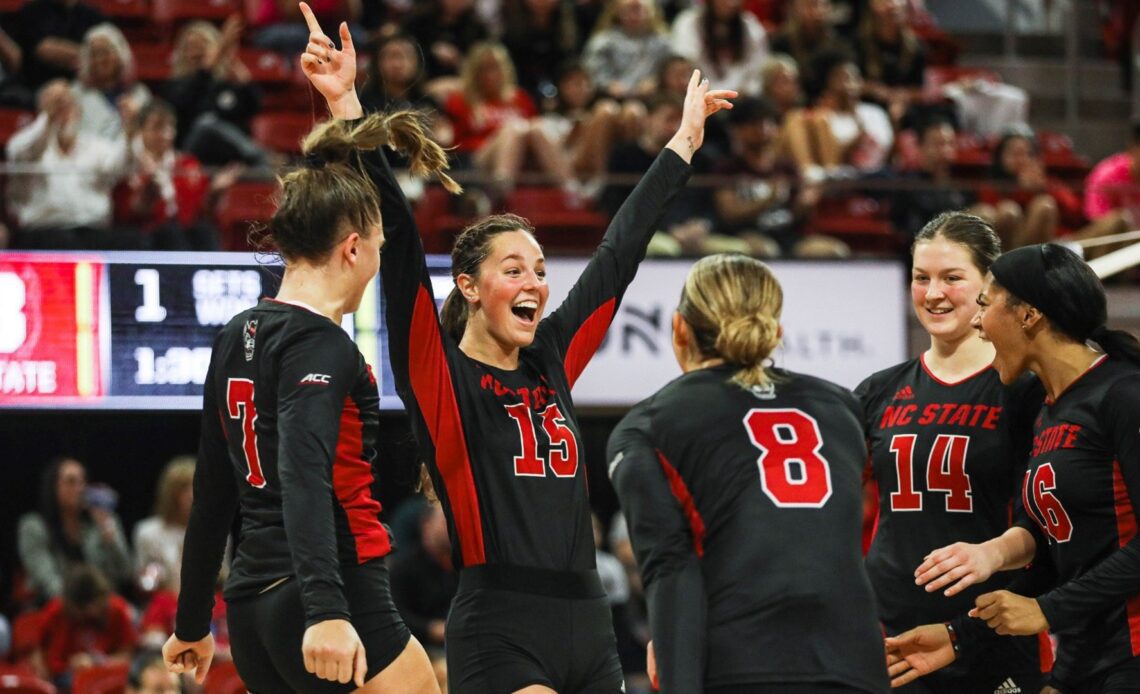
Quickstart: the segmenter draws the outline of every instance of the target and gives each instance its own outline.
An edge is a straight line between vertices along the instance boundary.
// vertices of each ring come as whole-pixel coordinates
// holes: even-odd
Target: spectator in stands
[[[660,63],[672,54],[666,26],[659,13],[655,0],[609,0],[594,32],[585,47],[583,61],[601,92],[618,100],[631,97],[644,98],[657,89],[655,80]]]
[[[90,564],[116,584],[127,584],[132,574],[131,557],[120,521],[113,511],[117,497],[108,487],[98,486],[88,487],[85,467],[77,459],[61,456],[49,462],[41,477],[39,511],[26,514],[20,518],[17,533],[19,555],[29,588],[43,601],[58,597],[64,591],[64,580],[69,569],[75,564]]]
[[[816,78],[811,72],[812,57],[816,51],[822,48],[844,47],[845,43],[836,32],[832,23],[833,6],[830,0],[793,0],[790,4],[790,14],[778,31],[771,37],[770,46],[774,53],[784,54],[790,57],[794,65],[798,65],[803,79],[809,82]],[[764,95],[769,98],[773,98],[765,88]]]
[[[776,110],[778,122],[782,125],[790,112],[803,106],[803,92],[798,64],[791,56],[781,53],[775,53],[764,62],[760,69],[763,96],[770,101]]]
[[[925,45],[907,24],[907,0],[869,0],[868,9],[859,26],[857,45],[859,65],[864,77],[864,95],[886,109],[895,124],[900,124],[910,109],[922,100],[926,55]]]
[[[607,168],[611,179],[602,195],[599,206],[612,216],[629,195],[640,176],[646,172],[662,148],[676,131],[681,119],[683,99],[671,93],[661,92],[648,99],[645,124],[637,138],[617,145],[611,154]],[[746,253],[745,245],[737,239],[712,233],[713,212],[707,188],[691,186],[678,193],[664,214],[660,224],[661,231],[654,236],[648,247],[649,256],[697,256],[729,250]],[[691,162],[696,172],[708,172],[711,163],[698,152]]]
[[[544,173],[559,181],[567,181],[572,177],[567,159],[553,145],[536,118],[537,110],[528,93],[517,86],[514,66],[505,48],[500,44],[487,42],[475,45],[465,59],[461,78],[463,89],[450,95],[443,108],[454,129],[454,145],[461,158],[460,165],[473,163],[478,170],[489,176],[495,193],[502,194],[512,188],[529,154],[533,155]]]
[[[474,9],[474,0],[430,0],[416,5],[402,21],[402,30],[413,38],[423,49],[425,75],[428,80],[458,76],[465,57],[474,45],[489,38],[491,34]]]
[[[79,66],[79,44],[89,29],[105,21],[105,17],[99,10],[80,0],[27,0],[4,26],[22,52],[22,82],[34,93],[50,81],[59,78],[71,79],[75,77]]]
[[[133,659],[128,675],[126,694],[182,694],[183,688],[179,676],[169,672],[166,668],[160,652],[144,650]]]
[[[1060,233],[1073,240],[1088,239],[1128,231],[1129,219],[1122,211],[1111,212],[1089,222],[1084,215],[1082,201],[1066,183],[1048,175],[1033,131],[1023,125],[1007,130],[995,148],[991,179],[1006,187],[984,189],[982,199],[991,204],[1010,207],[1013,219],[1020,219],[1020,223],[1005,232],[1010,236],[1002,238],[1007,248],[1049,241]],[[999,225],[994,230],[1003,233]]]
[[[137,119],[137,134],[132,141],[132,170],[121,190],[118,221],[141,229],[149,247],[159,250],[188,250],[213,251],[219,248],[218,232],[214,225],[212,212],[220,196],[237,180],[245,167],[240,164],[231,164],[212,176],[203,171],[202,166],[192,154],[176,151],[174,147],[176,117],[171,105],[155,98],[142,110]]]
[[[96,567],[80,564],[70,568],[62,596],[52,600],[44,608],[37,651],[32,658],[33,666],[41,677],[51,680],[66,691],[77,671],[98,665],[129,662],[137,638],[133,623],[132,609],[124,599],[113,592],[107,579]]]
[[[64,80],[57,80],[42,87],[38,99],[39,113],[33,122],[12,135],[7,145],[8,158],[11,162],[40,165],[44,173],[12,177],[9,184],[10,205],[19,226],[12,243],[13,248],[96,249],[140,247],[141,241],[136,234],[111,228],[112,209],[111,190],[128,170],[130,160],[127,133],[111,139],[82,131],[79,126],[81,115],[73,93]],[[134,117],[133,102],[126,100],[120,104],[121,117],[133,130]],[[57,582],[53,595],[60,590]]]
[[[256,166],[266,164],[266,154],[250,135],[250,121],[261,108],[261,94],[253,83],[251,74],[237,54],[244,25],[240,16],[235,14],[226,20],[221,31],[207,21],[194,21],[182,28],[177,36],[171,58],[171,74],[161,92],[175,110],[177,121],[176,147],[192,154],[207,166],[218,166],[237,161]]]
[[[577,191],[590,197],[595,193],[598,177],[604,174],[610,154],[616,142],[641,124],[645,107],[623,108],[610,99],[597,99],[593,82],[585,66],[580,61],[570,61],[561,67],[557,81],[557,98],[555,108],[541,116],[542,127],[557,151],[567,158],[576,180],[585,182],[586,186]]]
[[[654,93],[670,93],[683,98],[687,90],[689,80],[696,66],[694,62],[688,58],[677,54],[670,54],[663,59],[658,67]]]
[[[574,12],[574,0],[503,0],[502,11],[503,31],[501,41],[508,51],[518,71],[518,84],[539,101],[554,95],[554,84],[559,66],[568,61],[579,57],[582,41],[579,34]]]
[[[1140,218],[1140,119],[1132,121],[1130,142],[1127,150],[1108,157],[1097,164],[1090,173],[1085,183],[1084,212],[1088,219],[1096,221],[1115,213],[1121,215],[1129,226],[1135,225]]]
[[[681,12],[674,21],[671,33],[671,42],[674,51],[691,59],[712,83],[730,85],[742,95],[755,95],[760,94],[759,67],[769,55],[768,41],[765,30],[756,17],[742,9],[742,0],[710,0],[706,4],[695,6]]]
[[[899,183],[899,188],[890,194],[890,214],[895,229],[913,240],[929,220],[944,212],[965,209],[992,224],[997,221],[993,206],[978,204],[977,195],[971,191],[965,191],[951,185],[952,169],[957,154],[957,133],[950,120],[934,118],[926,123],[919,132],[919,155],[916,168],[891,173]]]
[[[193,480],[196,458],[188,454],[171,459],[164,468],[159,478],[155,492],[154,514],[135,525],[133,537],[135,564],[139,577],[139,588],[148,594],[160,586],[165,586],[178,593],[183,541],[193,497]]]
[[[102,23],[88,31],[80,47],[78,75],[72,87],[81,115],[79,130],[109,139],[123,136],[125,125],[120,114],[124,101],[131,102],[128,108],[135,113],[149,101],[150,93],[146,86],[136,80],[133,55],[125,37],[117,27],[109,23]]]
[[[813,70],[820,80],[820,92],[815,95],[813,106],[789,114],[785,123],[787,141],[790,152],[805,180],[813,181],[823,178],[874,172],[882,168],[893,145],[894,133],[890,119],[885,111],[877,105],[859,101],[863,86],[861,74],[852,56],[844,50],[822,49],[813,58]]]
[[[445,625],[451,602],[458,585],[458,576],[452,565],[450,540],[448,535],[446,519],[438,502],[427,504],[422,508],[419,523],[419,542],[396,553],[391,566],[391,583],[393,599],[408,627],[433,658],[443,655]]]
[[[783,155],[778,137],[779,126],[775,107],[765,98],[743,97],[736,101],[730,115],[730,130],[733,144],[731,157],[718,163],[714,170],[716,174],[732,177],[734,183],[715,189],[714,196],[718,219],[718,230],[747,242],[748,253],[756,257],[771,258],[786,255],[797,257],[848,257],[851,251],[842,241],[825,236],[803,235],[801,231],[804,220],[819,199],[819,184],[800,185],[793,163]]]
[[[18,43],[0,26],[0,107],[27,109],[33,108],[34,102],[31,90],[19,80],[19,75],[23,61],[23,52]]]
[[[408,109],[433,110],[433,101],[424,94],[422,81],[423,67],[420,47],[412,36],[402,33],[394,33],[375,43],[370,54],[369,77],[360,92],[360,98],[366,112]]]
[[[254,31],[252,41],[255,46],[290,56],[294,56],[304,51],[309,39],[309,30],[301,14],[297,0],[251,0],[255,10],[251,19],[251,25]],[[364,13],[361,0],[312,0],[308,4],[323,26],[339,27],[341,22],[347,22],[354,43],[364,45],[369,37],[360,22]]]

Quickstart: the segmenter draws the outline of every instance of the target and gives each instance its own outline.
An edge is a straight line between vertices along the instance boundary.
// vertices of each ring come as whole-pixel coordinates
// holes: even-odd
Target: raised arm
[[[563,358],[568,379],[573,384],[600,344],[626,289],[633,279],[659,221],[673,197],[682,189],[690,173],[689,165],[694,154],[703,142],[706,118],[720,110],[731,107],[729,100],[737,95],[732,90],[710,90],[707,80],[701,80],[699,71],[694,71],[686,95],[681,126],[613,218],[597,251],[563,303],[540,327],[540,338],[551,340]]]

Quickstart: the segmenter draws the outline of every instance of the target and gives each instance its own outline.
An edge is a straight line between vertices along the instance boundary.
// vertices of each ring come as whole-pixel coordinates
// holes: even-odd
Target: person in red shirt
[[[39,674],[66,690],[76,670],[116,662],[128,662],[137,639],[133,621],[132,609],[124,599],[113,593],[109,583],[99,570],[89,565],[80,565],[71,571],[66,579],[62,596],[51,601],[45,606],[38,648],[32,661]]]
[[[497,188],[508,189],[512,187],[529,154],[533,155],[543,173],[559,181],[570,181],[572,171],[569,158],[552,143],[537,118],[538,111],[531,97],[517,85],[515,68],[505,48],[499,43],[483,42],[472,47],[464,62],[461,73],[462,90],[454,92],[444,102],[444,110],[454,129],[454,145],[461,158],[460,164],[473,164],[476,169],[491,176]]]
[[[997,214],[996,228],[1006,248],[1017,248],[1029,244],[1046,242],[1061,234],[1077,240],[1127,232],[1127,223],[1123,214],[1109,213],[1088,223],[1083,210],[1082,200],[1068,185],[1048,175],[1033,131],[1024,125],[1006,130],[995,148],[991,176],[999,186],[982,188],[981,200],[995,207]]]

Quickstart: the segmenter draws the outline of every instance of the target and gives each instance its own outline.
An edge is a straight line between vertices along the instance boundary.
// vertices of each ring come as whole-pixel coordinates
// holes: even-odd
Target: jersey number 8
[[[821,508],[832,495],[832,489],[829,462],[820,455],[822,440],[817,420],[800,409],[753,409],[748,412],[743,421],[752,442],[761,452],[758,464],[762,489],[776,506],[784,508]]]

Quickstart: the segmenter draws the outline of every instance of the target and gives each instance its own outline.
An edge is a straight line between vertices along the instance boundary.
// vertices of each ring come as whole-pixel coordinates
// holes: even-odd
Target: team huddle
[[[673,349],[683,374],[629,412],[610,436],[606,462],[625,515],[649,602],[651,672],[663,693],[812,694],[888,691],[990,694],[1140,692],[1140,545],[1134,508],[1140,501],[1140,342],[1106,326],[1105,290],[1083,259],[1059,245],[1028,246],[1003,254],[993,229],[977,217],[950,211],[930,221],[913,244],[912,304],[932,342],[920,357],[867,377],[855,391],[770,365],[781,336],[782,289],[767,265],[740,255],[710,255],[692,266],[673,319]],[[735,91],[712,89],[693,72],[679,128],[621,208],[565,302],[548,315],[544,256],[526,219],[504,213],[479,220],[457,237],[451,258],[455,287],[438,312],[415,219],[380,146],[404,153],[414,174],[434,173],[454,192],[445,157],[414,112],[365,115],[355,91],[356,53],[344,24],[337,49],[302,2],[311,34],[301,66],[334,117],[308,135],[303,166],[283,177],[281,203],[266,233],[287,264],[279,294],[236,316],[216,339],[205,392],[201,439],[175,631],[163,650],[169,668],[206,675],[214,650],[209,628],[214,583],[234,518],[241,524],[226,589],[233,660],[250,692],[439,692],[427,655],[393,606],[384,558],[392,548],[375,496],[379,403],[373,371],[339,325],[381,268],[393,373],[435,493],[446,515],[460,584],[446,626],[448,690],[460,694],[618,693],[625,690],[609,608],[595,565],[583,448],[570,390],[601,342],[669,201],[684,187],[708,116],[731,106]],[[867,505],[875,505],[873,528],[863,533]]]

